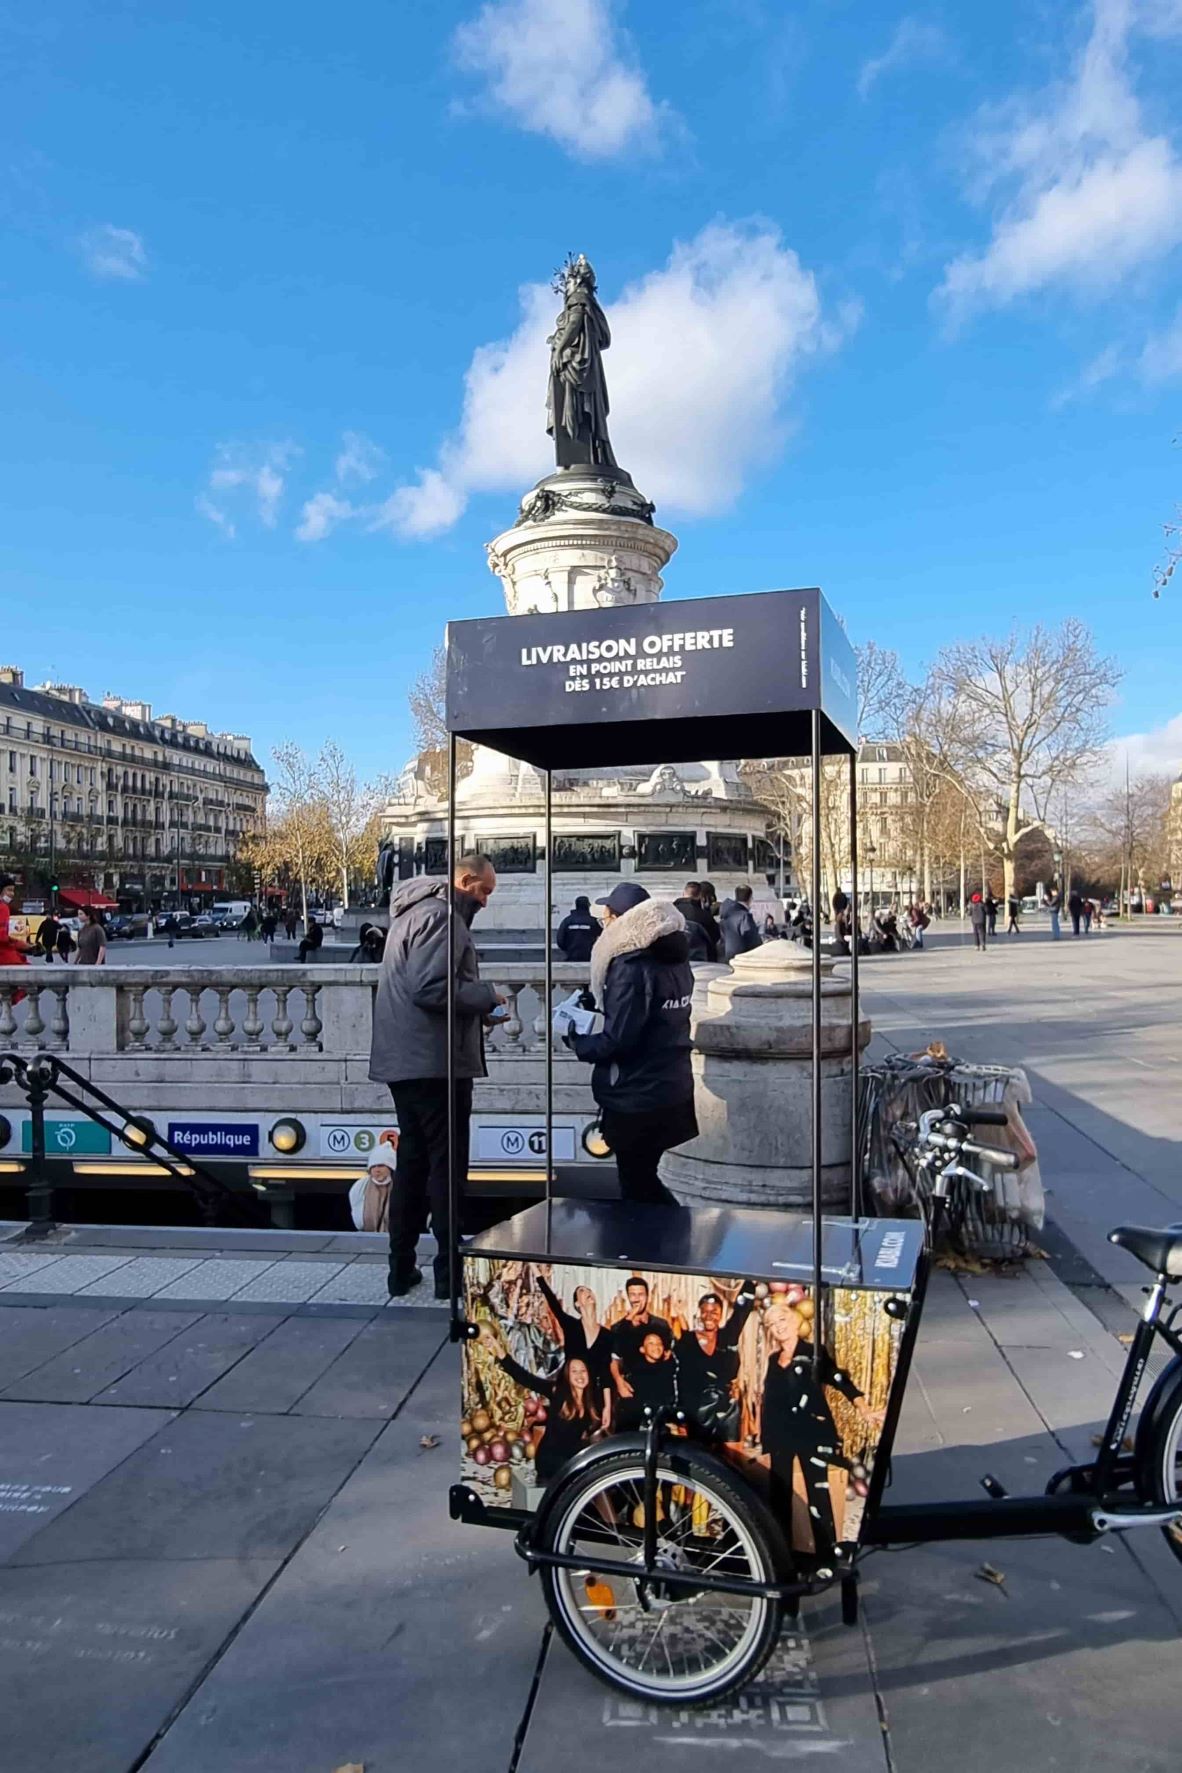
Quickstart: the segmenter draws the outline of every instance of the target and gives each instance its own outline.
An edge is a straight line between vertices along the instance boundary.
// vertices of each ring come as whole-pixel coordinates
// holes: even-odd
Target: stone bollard
[[[661,1178],[683,1201],[807,1209],[811,1199],[811,1012],[812,961],[810,951],[781,939],[736,957],[728,970],[712,976],[695,990],[693,1069],[699,1137],[663,1157]],[[847,976],[835,977],[833,959],[822,955],[822,1192],[826,1208],[848,1213],[850,1194],[850,988]],[[869,1020],[859,1019],[859,1048],[870,1040]]]

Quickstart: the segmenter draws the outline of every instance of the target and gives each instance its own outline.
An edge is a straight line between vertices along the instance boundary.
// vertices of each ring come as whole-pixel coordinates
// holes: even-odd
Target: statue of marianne
[[[583,254],[569,261],[557,286],[565,302],[554,333],[547,341],[551,349],[546,431],[554,438],[557,467],[591,465],[618,470],[608,435],[609,403],[601,353],[611,345],[610,328],[596,296],[595,272]]]

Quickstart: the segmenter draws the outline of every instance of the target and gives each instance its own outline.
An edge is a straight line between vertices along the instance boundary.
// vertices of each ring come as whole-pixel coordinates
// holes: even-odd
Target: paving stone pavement
[[[1182,1620],[1182,1570],[1154,1531],[1078,1548],[1058,1539],[946,1544],[866,1560],[861,1625],[844,1628],[832,1601],[808,1603],[761,1680],[726,1705],[686,1713],[638,1706],[594,1683],[548,1631],[540,1596],[504,1536],[451,1523],[445,1495],[454,1475],[458,1359],[433,1301],[385,1303],[381,1247],[365,1240],[232,1238],[111,1228],[65,1234],[52,1249],[0,1248],[0,1692],[5,1766],[69,1773],[326,1773],[353,1760],[374,1773],[440,1764],[486,1773],[537,1773],[607,1759],[659,1773],[694,1765],[825,1760],[872,1773],[1178,1773],[1177,1639]],[[1109,1400],[1141,1274],[1103,1242],[1106,1219],[1182,1215],[1174,1001],[1182,954],[1171,932],[1143,950],[1122,934],[1089,956],[1033,939],[980,962],[954,943],[866,968],[867,999],[882,1039],[910,1050],[939,1034],[957,1052],[1027,1062],[1038,1101],[1032,1113],[1051,1199],[1050,1260],[1008,1275],[934,1276],[893,1465],[891,1501],[978,1497],[982,1472],[1034,1494],[1068,1457],[1087,1457]],[[1118,1067],[1124,1050],[1154,1070],[1149,1084]]]

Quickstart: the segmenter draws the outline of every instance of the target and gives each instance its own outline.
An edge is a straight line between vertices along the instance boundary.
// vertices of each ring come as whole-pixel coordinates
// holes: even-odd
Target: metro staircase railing
[[[51,1098],[61,1101],[117,1139],[128,1150],[156,1162],[196,1198],[206,1225],[258,1227],[263,1221],[254,1198],[241,1195],[162,1135],[148,1116],[132,1114],[105,1091],[85,1077],[57,1053],[40,1052],[27,1058],[11,1052],[0,1056],[0,1087],[14,1082],[27,1098],[30,1114],[30,1156],[26,1204],[30,1221],[26,1237],[33,1240],[48,1235],[55,1227],[53,1171],[46,1151],[45,1110]]]

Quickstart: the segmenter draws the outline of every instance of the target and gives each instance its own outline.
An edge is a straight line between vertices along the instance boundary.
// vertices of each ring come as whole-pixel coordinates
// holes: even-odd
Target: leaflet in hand
[[[582,1008],[580,1001],[581,992],[576,991],[567,999],[559,1003],[554,1010],[552,1021],[553,1031],[557,1037],[564,1038],[568,1033],[585,1034],[593,1032],[600,1019],[596,1012]]]

